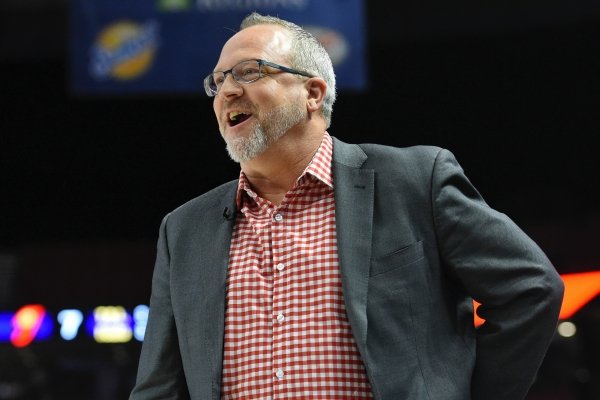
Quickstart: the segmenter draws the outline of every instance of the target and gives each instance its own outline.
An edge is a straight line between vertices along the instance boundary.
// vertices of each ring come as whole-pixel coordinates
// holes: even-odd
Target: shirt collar
[[[305,176],[309,174],[329,187],[333,189],[333,182],[331,170],[331,166],[333,151],[333,146],[332,139],[328,132],[324,132],[323,139],[315,154],[303,172],[298,178],[297,185]],[[246,193],[249,197],[254,199],[257,195],[252,189],[244,172],[240,170],[238,185],[236,196],[236,202],[238,209],[241,209],[243,202],[243,194]]]

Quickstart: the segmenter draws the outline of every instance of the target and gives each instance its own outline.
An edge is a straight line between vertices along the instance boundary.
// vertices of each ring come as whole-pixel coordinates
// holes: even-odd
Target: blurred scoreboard
[[[30,304],[23,306],[14,312],[0,312],[0,343],[10,343],[16,347],[25,347],[35,341],[48,341],[54,339],[69,341],[82,338],[98,343],[125,343],[134,341],[143,342],[149,311],[149,306],[144,304],[138,305],[130,309],[120,305],[99,306],[87,311],[74,308],[68,309],[61,309],[56,312],[46,309],[42,304]],[[565,285],[565,293],[559,318],[563,320],[568,320],[600,294],[600,270],[567,274],[560,275]],[[486,322],[474,313],[474,323],[476,327]],[[479,302],[474,301],[474,311],[479,306]]]
[[[16,347],[25,347],[35,341],[45,341],[59,338],[60,340],[71,341],[79,337],[84,337],[99,343],[124,343],[132,341],[143,341],[149,309],[147,305],[139,305],[130,310],[122,306],[99,306],[87,312],[77,309],[62,309],[55,313],[38,304],[24,305],[15,312],[0,312],[0,343],[5,342],[10,343]]]

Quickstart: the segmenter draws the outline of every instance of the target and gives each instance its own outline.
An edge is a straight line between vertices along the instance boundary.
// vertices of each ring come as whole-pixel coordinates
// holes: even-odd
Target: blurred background
[[[76,81],[78,64],[73,61],[75,44],[85,41],[84,32],[75,30],[93,19],[73,12],[74,3],[66,0],[1,0],[0,11],[0,399],[126,399],[134,381],[147,309],[158,228],[163,216],[178,205],[238,175],[239,167],[228,159],[214,119],[211,100],[203,94],[202,81],[219,55],[209,52],[207,70],[197,70],[197,82],[181,90],[88,90]],[[567,288],[576,305],[564,316],[528,400],[600,400],[600,239],[599,167],[596,140],[600,127],[600,2],[589,0],[470,1],[401,2],[359,2],[359,28],[361,51],[353,71],[361,69],[360,85],[341,86],[330,134],[348,142],[373,142],[399,146],[430,144],[450,148],[489,204],[512,217],[542,247],[562,275],[574,278]],[[206,42],[190,35],[185,45],[201,53]],[[190,5],[202,25],[207,18],[197,9],[212,2],[200,1]],[[229,32],[219,32],[211,45],[219,49]],[[79,10],[91,7],[95,1],[77,0]]]

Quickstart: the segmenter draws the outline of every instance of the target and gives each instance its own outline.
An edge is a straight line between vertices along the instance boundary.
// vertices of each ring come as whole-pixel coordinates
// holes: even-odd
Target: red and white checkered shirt
[[[326,132],[323,141],[313,159],[278,207],[259,197],[251,189],[245,174],[241,171],[237,196],[239,211],[232,236],[227,283],[227,301],[222,379],[222,399],[314,399],[323,400],[372,398],[371,388],[348,321],[342,294],[342,288],[337,249],[333,182],[331,173],[332,139]]]

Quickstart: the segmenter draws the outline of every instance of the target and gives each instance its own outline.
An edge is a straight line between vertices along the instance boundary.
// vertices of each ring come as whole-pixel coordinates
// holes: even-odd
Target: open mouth
[[[231,127],[238,125],[248,119],[251,115],[251,114],[244,113],[242,112],[233,111],[228,114],[228,122]]]

